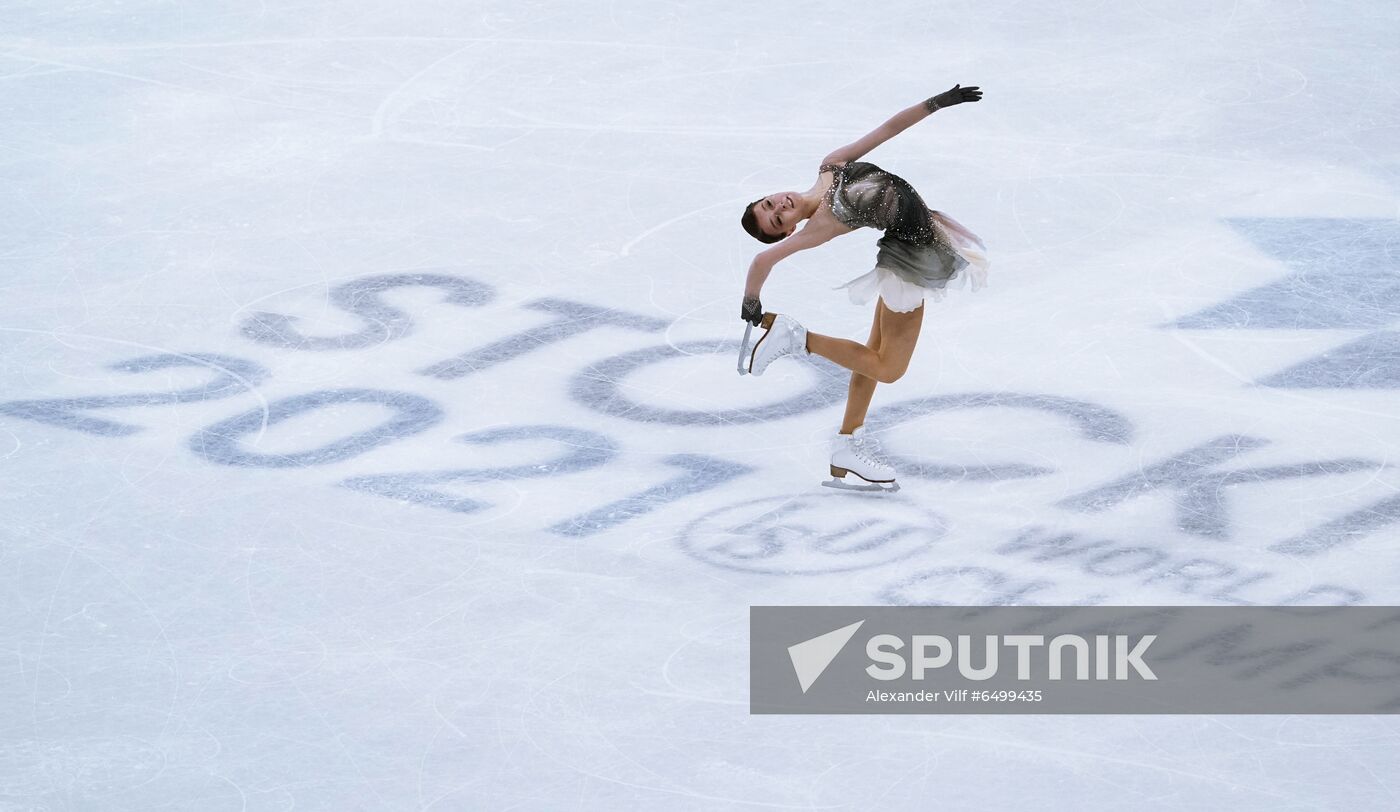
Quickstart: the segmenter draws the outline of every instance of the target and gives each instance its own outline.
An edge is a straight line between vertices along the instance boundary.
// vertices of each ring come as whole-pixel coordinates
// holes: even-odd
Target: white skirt
[[[972,291],[976,291],[986,286],[990,265],[985,244],[978,236],[944,213],[930,210],[934,224],[940,228],[955,256],[950,263],[948,252],[916,245],[882,236],[876,268],[835,289],[845,288],[851,301],[856,304],[866,305],[877,296],[883,300],[887,308],[896,312],[910,312],[921,306],[927,297],[939,301],[948,287],[965,287],[970,279]]]

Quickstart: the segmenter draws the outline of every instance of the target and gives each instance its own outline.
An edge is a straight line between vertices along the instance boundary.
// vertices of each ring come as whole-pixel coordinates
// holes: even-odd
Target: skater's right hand
[[[745,296],[742,303],[741,310],[741,319],[749,323],[754,326],[761,326],[763,312],[761,302],[757,296]]]

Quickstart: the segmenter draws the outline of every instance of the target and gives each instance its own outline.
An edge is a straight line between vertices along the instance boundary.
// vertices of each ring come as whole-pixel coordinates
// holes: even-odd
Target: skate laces
[[[782,325],[782,333],[784,340],[781,350],[775,354],[774,358],[782,356],[806,354],[805,339],[805,330],[799,323],[789,318],[784,318]],[[775,322],[774,326],[775,330],[779,325]]]
[[[853,450],[857,457],[867,463],[883,467],[886,463],[880,457],[881,448],[879,440],[867,435],[862,434],[860,438],[854,438]]]
[[[784,325],[783,332],[784,343],[779,351],[778,356],[785,356],[793,354],[795,349],[795,331],[791,325]]]
[[[800,327],[794,322],[790,321],[784,325],[786,336],[786,344],[783,350],[782,355],[796,354],[799,349],[801,349],[799,340]]]

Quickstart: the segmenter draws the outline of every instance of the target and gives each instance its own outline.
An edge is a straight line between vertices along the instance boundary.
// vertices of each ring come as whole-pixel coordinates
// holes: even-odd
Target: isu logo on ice
[[[1142,635],[1134,641],[1127,635],[1094,635],[1091,640],[1076,634],[1056,635],[1047,641],[1045,635],[982,635],[975,643],[972,635],[946,636],[917,634],[905,638],[891,634],[877,634],[867,639],[865,649],[871,664],[864,669],[867,675],[877,680],[926,679],[929,673],[955,664],[958,674],[965,679],[979,681],[995,678],[1003,661],[1015,661],[1015,679],[1129,680],[1133,675],[1142,680],[1158,679],[1143,657],[1157,635]],[[820,677],[866,621],[862,620],[789,647],[788,653],[804,695]],[[1002,649],[1014,649],[1014,654],[1002,658]]]

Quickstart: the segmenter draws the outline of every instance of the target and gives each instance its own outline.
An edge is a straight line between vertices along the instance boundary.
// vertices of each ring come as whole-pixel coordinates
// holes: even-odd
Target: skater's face
[[[760,229],[770,236],[787,236],[793,231],[798,220],[797,209],[798,194],[794,192],[780,192],[762,198],[754,207],[754,214]]]

